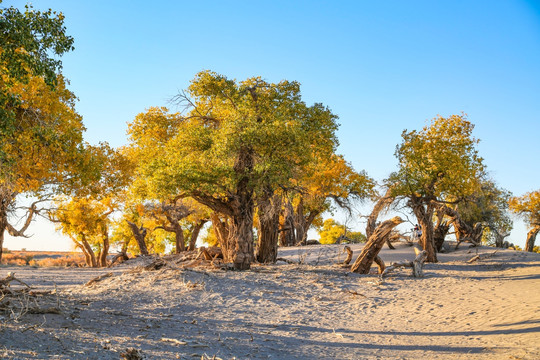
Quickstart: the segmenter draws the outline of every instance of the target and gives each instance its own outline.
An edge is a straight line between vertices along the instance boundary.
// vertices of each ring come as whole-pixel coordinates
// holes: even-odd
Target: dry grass
[[[18,251],[11,251],[11,252],[3,254],[1,264],[11,266],[26,266],[49,267],[80,267],[85,265],[85,261],[84,256],[80,253],[40,252]]]

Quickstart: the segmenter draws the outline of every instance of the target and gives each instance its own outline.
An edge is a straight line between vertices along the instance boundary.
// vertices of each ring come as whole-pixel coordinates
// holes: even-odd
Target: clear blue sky
[[[63,57],[64,73],[71,81],[71,88],[80,99],[77,108],[87,126],[86,139],[90,142],[107,141],[115,147],[126,143],[126,123],[150,106],[162,106],[181,89],[185,88],[198,70],[209,69],[237,79],[259,76],[273,82],[284,79],[300,81],[305,102],[322,102],[340,116],[340,150],[356,169],[364,169],[374,178],[381,180],[397,167],[393,152],[403,129],[418,129],[437,114],[447,115],[465,112],[476,126],[474,135],[481,140],[479,149],[493,177],[500,185],[517,195],[540,188],[540,2],[519,0],[461,1],[191,1],[101,1],[37,0],[32,3],[37,10],[50,8],[65,13],[67,30],[75,39],[75,51]],[[49,233],[37,223],[34,238],[6,241],[8,248],[42,248],[37,245]],[[525,236],[524,225],[518,221],[510,240],[523,245]],[[24,1],[4,1],[0,6],[24,6]]]

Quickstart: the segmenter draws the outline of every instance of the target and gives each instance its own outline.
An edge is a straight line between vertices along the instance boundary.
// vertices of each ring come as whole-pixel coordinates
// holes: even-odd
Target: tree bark
[[[284,206],[284,210],[282,216],[282,222],[280,225],[279,241],[279,245],[284,247],[291,246],[295,246],[296,242],[294,218],[294,211],[292,205],[288,199]]]
[[[441,205],[438,210],[450,217],[450,222],[454,227],[455,230],[457,243],[456,248],[457,249],[460,243],[464,241],[470,241],[474,245],[478,247],[481,243],[483,232],[483,227],[481,223],[477,223],[472,226],[464,221],[463,221],[461,217],[457,211],[445,205]]]
[[[103,247],[101,251],[100,257],[99,266],[104,267],[108,267],[107,258],[109,251],[109,245],[110,247],[109,241],[109,237],[107,232],[104,232],[102,238],[103,236]]]
[[[97,267],[97,262],[96,257],[93,250],[90,245],[86,239],[86,236],[83,234],[81,234],[81,243],[84,249],[88,256],[88,261],[89,259],[90,263],[89,265],[87,261],[87,266],[93,267]]]
[[[526,241],[525,250],[529,252],[533,252],[535,241],[537,235],[540,230],[540,225],[536,225],[528,232]]]
[[[130,228],[131,229],[136,241],[141,255],[149,255],[147,247],[145,242],[145,238],[147,234],[147,229],[142,226],[142,224],[140,228],[134,223],[126,220]]]
[[[385,243],[393,228],[403,222],[402,218],[396,217],[385,221],[376,227],[368,239],[368,240],[362,251],[351,268],[351,271],[363,274],[368,274],[372,265]]]
[[[231,219],[229,230],[229,237],[228,242],[229,246],[228,251],[228,257],[233,263],[235,270],[246,270],[250,269],[250,264],[254,261],[253,242],[253,206],[247,204],[243,206],[240,206]],[[250,198],[247,198],[242,200],[249,202]]]
[[[228,244],[229,236],[229,227],[228,220],[221,220],[218,215],[218,214],[214,212],[210,216],[212,221],[213,229],[218,240],[220,248],[222,249],[223,256],[225,262],[230,262],[228,257],[229,251],[229,242]]]
[[[176,254],[180,254],[186,250],[185,245],[185,239],[183,231],[180,226],[179,228],[174,230],[175,236],[175,250]]]
[[[411,205],[413,212],[417,218],[418,222],[421,226],[422,234],[420,238],[420,244],[425,251],[427,256],[426,261],[435,263],[438,262],[433,238],[434,236],[433,222],[434,206],[430,203],[424,204],[421,198],[415,198],[411,200]]]
[[[279,234],[279,218],[281,206],[281,196],[277,195],[267,196],[267,197],[261,201],[258,207],[259,213],[259,223],[258,240],[255,253],[256,258],[259,263],[275,263],[277,258],[277,253]]]
[[[188,250],[191,251],[195,250],[196,244],[200,231],[204,225],[208,220],[207,219],[203,219],[196,223],[193,227],[191,232]]]

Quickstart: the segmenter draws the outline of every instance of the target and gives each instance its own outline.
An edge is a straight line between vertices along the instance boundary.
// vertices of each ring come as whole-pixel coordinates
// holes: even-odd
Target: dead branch
[[[18,280],[15,276],[15,273],[11,272],[8,272],[7,276],[4,279],[0,280],[0,290],[1,292],[4,288],[8,288],[9,287],[11,282],[15,281],[22,285],[27,286],[25,287],[30,288],[30,286],[24,282],[19,279]]]
[[[495,250],[495,251],[489,254],[479,254],[475,256],[466,262],[468,263],[472,263],[478,260],[483,260],[489,258],[490,258],[495,255],[498,251],[499,250]]]
[[[86,287],[90,286],[107,278],[113,276],[113,274],[112,272],[108,272],[110,273],[103,274],[87,282],[84,286]]]

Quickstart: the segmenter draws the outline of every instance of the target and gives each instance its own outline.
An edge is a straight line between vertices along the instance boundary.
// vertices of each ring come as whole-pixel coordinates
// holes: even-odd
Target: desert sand
[[[0,267],[0,279],[12,272],[31,287],[35,296],[28,300],[34,308],[60,308],[59,313],[0,313],[0,359],[119,359],[129,349],[140,358],[153,359],[467,359],[540,359],[540,254],[490,248],[465,248],[439,256],[440,263],[425,265],[425,278],[413,278],[409,269],[398,269],[381,283],[376,273],[369,275],[354,274],[336,263],[344,260],[343,245],[323,245],[280,249],[279,256],[296,262],[292,264],[280,261],[273,265],[254,265],[249,272],[226,271],[207,266],[183,269],[170,258],[165,266],[157,270],[144,270],[144,266],[154,261],[154,257],[138,258],[109,269]],[[386,263],[415,257],[413,249],[403,243],[395,250],[384,249],[380,255]],[[91,279],[107,273],[111,275],[89,286],[83,286]],[[352,245],[356,257],[362,245]],[[480,260],[469,263],[470,258],[481,254]],[[13,283],[11,288],[15,290],[24,287]]]

